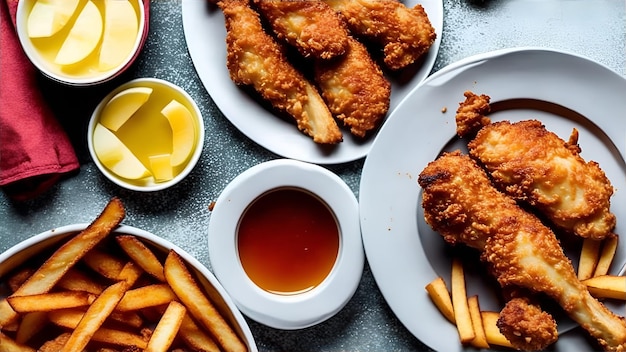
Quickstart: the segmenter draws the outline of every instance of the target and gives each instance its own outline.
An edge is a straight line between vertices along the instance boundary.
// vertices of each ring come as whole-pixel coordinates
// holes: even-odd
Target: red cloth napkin
[[[80,165],[72,145],[67,135],[44,100],[37,82],[37,70],[28,59],[21,47],[15,28],[15,18],[18,0],[1,0],[0,5],[0,41],[2,45],[0,51],[0,185],[8,196],[16,200],[21,201],[33,198],[50,188],[62,177],[78,170]],[[145,0],[146,28],[143,38],[144,42],[147,35],[149,0]]]

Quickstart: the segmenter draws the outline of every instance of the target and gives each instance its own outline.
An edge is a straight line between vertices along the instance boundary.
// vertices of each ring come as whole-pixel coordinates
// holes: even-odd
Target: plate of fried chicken
[[[224,116],[245,135],[261,146],[280,156],[319,164],[338,164],[359,159],[367,155],[375,136],[387,117],[410,90],[428,76],[437,56],[443,24],[443,5],[441,0],[367,0],[361,1],[327,0],[292,1],[232,0],[184,0],[182,4],[184,31],[190,54],[201,81]]]
[[[360,186],[361,228],[366,255],[376,281],[383,295],[398,318],[418,339],[437,351],[470,351],[476,348],[461,343],[456,327],[441,314],[425,290],[426,285],[439,276],[450,285],[452,260],[459,257],[465,266],[468,297],[477,294],[481,310],[499,313],[498,329],[519,350],[622,350],[626,348],[626,323],[624,319],[624,301],[594,298],[579,279],[576,271],[584,239],[601,240],[618,237],[626,228],[626,120],[618,118],[626,109],[623,93],[626,89],[626,79],[603,65],[572,53],[538,48],[513,48],[474,56],[450,65],[434,74],[413,90],[389,117],[377,136],[365,161]],[[623,275],[626,258],[626,245],[619,241],[608,275]]]

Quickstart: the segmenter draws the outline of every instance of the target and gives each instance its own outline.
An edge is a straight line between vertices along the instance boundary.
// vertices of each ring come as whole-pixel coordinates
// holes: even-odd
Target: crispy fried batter
[[[501,310],[497,325],[502,334],[510,341],[512,345],[521,350],[536,351],[544,349],[558,340],[558,333],[556,323],[552,316],[543,310],[537,305],[531,303],[526,297],[518,297],[510,300],[506,303],[505,307]]]
[[[424,191],[422,202],[426,222],[449,243],[461,243],[482,250],[481,259],[487,263],[502,287],[516,286],[547,294],[560,304],[572,319],[576,321],[593,336],[606,351],[626,351],[626,323],[623,317],[617,316],[591,295],[585,286],[578,279],[571,263],[564,253],[554,233],[535,216],[519,207],[514,200],[497,190],[484,172],[469,156],[456,152],[446,153],[426,166],[417,179]]]
[[[489,171],[498,187],[517,200],[525,202],[536,208],[558,227],[585,238],[601,239],[611,235],[616,223],[615,215],[610,212],[610,198],[614,192],[609,180],[595,161],[586,162],[580,155],[575,136],[569,141],[575,144],[569,144],[547,129],[539,120],[529,120],[514,123],[503,121],[490,124],[482,128],[468,145],[471,156],[479,160]]]
[[[251,85],[265,99],[271,103],[274,108],[287,113],[295,119],[298,129],[313,138],[314,142],[322,144],[334,144],[342,141],[342,134],[326,105],[314,86],[298,71],[289,63],[280,45],[270,36],[264,32],[258,13],[251,9],[245,0],[222,0],[217,3],[224,13],[227,34],[226,38],[227,48],[227,64],[231,78],[237,85]]]
[[[486,95],[477,95],[470,91],[466,91],[463,95],[467,98],[460,103],[455,115],[456,123],[456,132],[459,137],[469,136],[474,134],[483,127],[491,123],[491,120],[486,116],[490,111],[490,97]]]
[[[384,59],[386,66],[393,70],[399,70],[412,64],[430,49],[436,38],[436,33],[423,7],[419,4],[412,8],[408,8],[402,3],[396,0],[323,0],[345,18],[351,32],[357,36],[362,36],[383,45]]]
[[[342,20],[334,10],[321,0],[294,1],[286,0],[254,0],[255,5],[263,17],[267,19],[277,37],[293,46],[305,57],[310,57],[322,59],[330,59],[344,54],[348,47],[348,33]]]
[[[344,56],[330,61],[317,61],[315,69],[315,79],[332,114],[350,128],[351,133],[363,138],[367,133],[380,125],[389,110],[391,89],[389,81],[384,77],[381,69],[371,58],[365,46],[350,36],[348,50]]]

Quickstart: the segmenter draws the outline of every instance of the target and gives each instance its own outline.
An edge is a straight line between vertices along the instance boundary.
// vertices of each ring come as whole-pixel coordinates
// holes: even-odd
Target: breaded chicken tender
[[[483,127],[492,122],[486,115],[490,113],[491,109],[490,104],[490,97],[486,95],[477,95],[470,91],[465,91],[464,95],[466,99],[460,103],[455,115],[456,125],[456,132],[459,137],[472,136]]]
[[[288,61],[283,49],[272,37],[265,33],[258,13],[250,8],[247,0],[223,0],[218,3],[224,14],[227,33],[226,37],[227,51],[227,65],[232,81],[239,85],[248,85],[254,87],[261,97],[270,102],[274,108],[287,113],[294,118],[300,131],[313,138],[314,142],[322,144],[335,144],[342,141],[342,134],[333,117],[316,88]]]
[[[612,312],[590,294],[585,285],[578,280],[574,267],[565,255],[555,234],[534,215],[522,209],[514,200],[495,188],[485,172],[472,158],[456,151],[444,154],[427,165],[419,175],[418,182],[423,189],[422,205],[426,222],[450,244],[461,243],[481,251],[481,260],[487,263],[491,272],[503,288],[514,286],[544,293],[555,300],[568,314],[575,321],[597,340],[598,344],[606,351],[626,351],[626,320]]]
[[[381,124],[389,109],[390,103],[391,86],[389,81],[384,77],[381,69],[371,58],[365,46],[354,38],[350,37],[348,50],[343,56],[333,60],[317,60],[315,66],[315,79],[332,114],[350,128],[351,133],[359,137],[365,137],[368,132],[376,128]]]
[[[412,64],[428,51],[436,39],[436,33],[423,7],[419,4],[412,8],[408,8],[401,2],[397,0],[323,0],[344,17],[350,31],[356,36],[366,38],[383,46],[384,62],[387,67],[393,70],[399,70]]]
[[[256,7],[262,16],[267,19],[277,37],[296,48],[302,56],[323,59],[329,59],[343,55],[348,47],[348,33],[344,23],[337,13],[321,0],[294,1],[290,0],[253,0]]]

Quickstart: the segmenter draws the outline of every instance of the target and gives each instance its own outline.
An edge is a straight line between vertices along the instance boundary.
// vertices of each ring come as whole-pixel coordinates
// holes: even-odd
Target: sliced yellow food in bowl
[[[188,159],[192,152],[196,141],[196,130],[193,117],[191,113],[187,107],[175,99],[169,102],[161,111],[161,112],[168,120],[172,129],[172,136],[173,134],[171,163],[173,167],[181,165]]]
[[[80,0],[38,0],[34,4],[27,21],[27,30],[29,38],[43,38],[53,36],[66,26],[70,19],[76,11]]]
[[[126,0],[104,0],[104,7],[105,11],[104,20],[104,29],[99,58],[99,70],[106,71],[117,67],[121,64],[129,57],[135,45],[139,27],[139,19],[135,10],[130,1]]]
[[[146,87],[133,87],[122,91],[117,94],[107,103],[102,112],[100,118],[100,123],[112,131],[116,131],[138,110],[148,101],[152,93],[152,88]]]
[[[132,152],[115,134],[99,123],[97,123],[93,133],[93,145],[94,151],[99,161],[109,170],[120,177],[133,180],[140,179],[149,176],[150,172]]]
[[[71,65],[80,62],[92,53],[98,45],[102,36],[103,30],[103,19],[99,9],[92,0],[88,0],[76,20],[67,37],[56,56],[54,63],[61,65]]]
[[[171,163],[171,154],[160,154],[149,156],[150,166],[153,175],[156,182],[163,182],[171,180],[174,176],[174,172]]]

